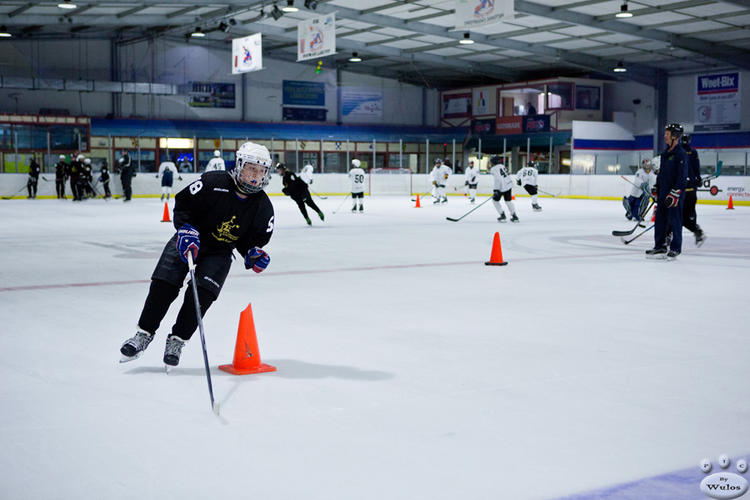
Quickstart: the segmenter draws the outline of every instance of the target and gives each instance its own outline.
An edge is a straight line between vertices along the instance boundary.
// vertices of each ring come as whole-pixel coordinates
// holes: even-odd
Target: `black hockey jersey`
[[[282,179],[283,185],[282,192],[287,195],[295,199],[309,196],[309,192],[308,185],[294,173],[288,170],[284,174]]]
[[[251,247],[264,247],[272,236],[274,225],[274,214],[273,207],[266,193],[262,191],[249,195],[244,199],[240,199],[236,192],[236,184],[227,171],[211,171],[203,174],[199,180],[193,182],[178,193],[175,198],[174,225],[178,229],[187,223],[195,227],[200,232],[200,253],[231,253],[235,247],[244,256]]]

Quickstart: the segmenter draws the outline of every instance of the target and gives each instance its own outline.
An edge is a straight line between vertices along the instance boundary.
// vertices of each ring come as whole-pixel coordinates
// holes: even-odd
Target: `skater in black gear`
[[[69,170],[70,176],[70,185],[73,196],[73,201],[81,201],[83,194],[81,184],[81,180],[83,173],[83,155],[79,154],[75,159],[71,161]]]
[[[41,170],[40,166],[33,157],[30,160],[28,176],[27,184],[28,196],[29,199],[35,199],[37,194],[37,189],[38,181]]]
[[[188,253],[196,264],[195,274],[200,311],[202,317],[219,295],[232,263],[232,253],[235,248],[244,258],[245,267],[258,273],[263,271],[270,262],[270,256],[261,248],[269,242],[274,229],[274,213],[270,200],[263,190],[270,180],[272,161],[266,147],[247,141],[236,151],[236,164],[233,170],[207,172],[175,196],[174,225],[177,231],[167,243],[152,275],[150,289],[140,316],[136,335],[125,342],[121,347],[122,363],[138,358],[152,340],[171,304],[178,296],[188,271]],[[178,365],[182,348],[198,327],[192,285],[188,285],[181,308],[166,343],[163,361],[168,366]]]
[[[124,198],[123,201],[128,203],[132,198],[132,177],[134,177],[134,172],[131,160],[127,151],[124,151],[122,156],[119,160],[120,178],[121,180]]]
[[[109,185],[110,180],[110,176],[109,174],[106,160],[104,160],[98,181],[101,182],[105,193],[103,198],[107,199],[111,198],[111,193]]]
[[[58,199],[65,199],[65,182],[67,178],[69,165],[65,161],[65,155],[59,155],[59,160],[55,167],[55,175],[56,193]]]
[[[679,123],[668,124],[665,130],[664,137],[667,148],[660,156],[660,167],[655,188],[653,194],[657,201],[657,207],[654,226],[655,234],[655,244],[653,249],[646,251],[647,257],[652,258],[663,258],[674,259],[681,253],[682,237],[682,214],[684,199],[684,192],[687,180],[687,158],[679,140],[683,133],[683,128]],[[671,230],[672,238],[667,250],[667,236]]]
[[[683,223],[683,227],[689,230],[694,234],[696,246],[700,247],[705,240],[705,235],[703,231],[697,223],[696,205],[697,201],[697,191],[701,184],[700,167],[700,162],[698,157],[698,153],[690,144],[691,136],[687,134],[682,136],[682,145],[687,157],[687,186],[685,190],[682,218]]]
[[[325,219],[324,215],[320,208],[315,204],[309,191],[308,185],[294,173],[287,169],[283,163],[277,164],[277,173],[282,177],[283,187],[282,192],[286,195],[291,197],[297,204],[308,225],[312,224],[310,217],[308,215],[305,205],[310,207],[317,212],[321,220]]]

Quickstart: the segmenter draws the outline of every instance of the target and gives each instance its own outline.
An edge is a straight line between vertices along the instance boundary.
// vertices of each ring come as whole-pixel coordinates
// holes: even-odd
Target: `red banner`
[[[506,134],[519,134],[523,133],[523,116],[513,116],[511,117],[498,117],[496,125],[496,133],[501,135]]]

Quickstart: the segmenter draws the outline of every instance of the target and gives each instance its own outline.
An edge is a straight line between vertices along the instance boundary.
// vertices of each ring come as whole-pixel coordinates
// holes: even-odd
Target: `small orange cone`
[[[497,231],[494,236],[492,248],[491,253],[490,261],[484,263],[486,265],[501,266],[509,264],[508,262],[503,260],[500,238]]]
[[[253,317],[250,303],[247,308],[241,312],[233,362],[231,365],[219,365],[220,369],[235,375],[239,375],[259,373],[276,371],[276,367],[261,363]]]
[[[733,203],[733,199],[731,194],[729,197],[729,200],[727,208],[728,210],[730,209],[734,209]]]
[[[166,203],[165,201],[164,206],[163,217],[161,221],[162,222],[171,222],[170,217],[168,205],[167,201]]]
[[[420,196],[421,195],[417,194],[415,207],[413,208],[421,208],[420,201]]]
[[[515,195],[512,195],[512,201],[515,201],[516,198]]]

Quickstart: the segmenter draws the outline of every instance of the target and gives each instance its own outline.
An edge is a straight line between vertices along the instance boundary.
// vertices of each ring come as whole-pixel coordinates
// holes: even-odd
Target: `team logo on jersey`
[[[232,218],[228,221],[222,222],[212,234],[215,239],[227,243],[234,243],[240,237],[233,234],[232,235],[232,231],[237,229],[241,226],[235,223],[236,216],[232,216]]]

